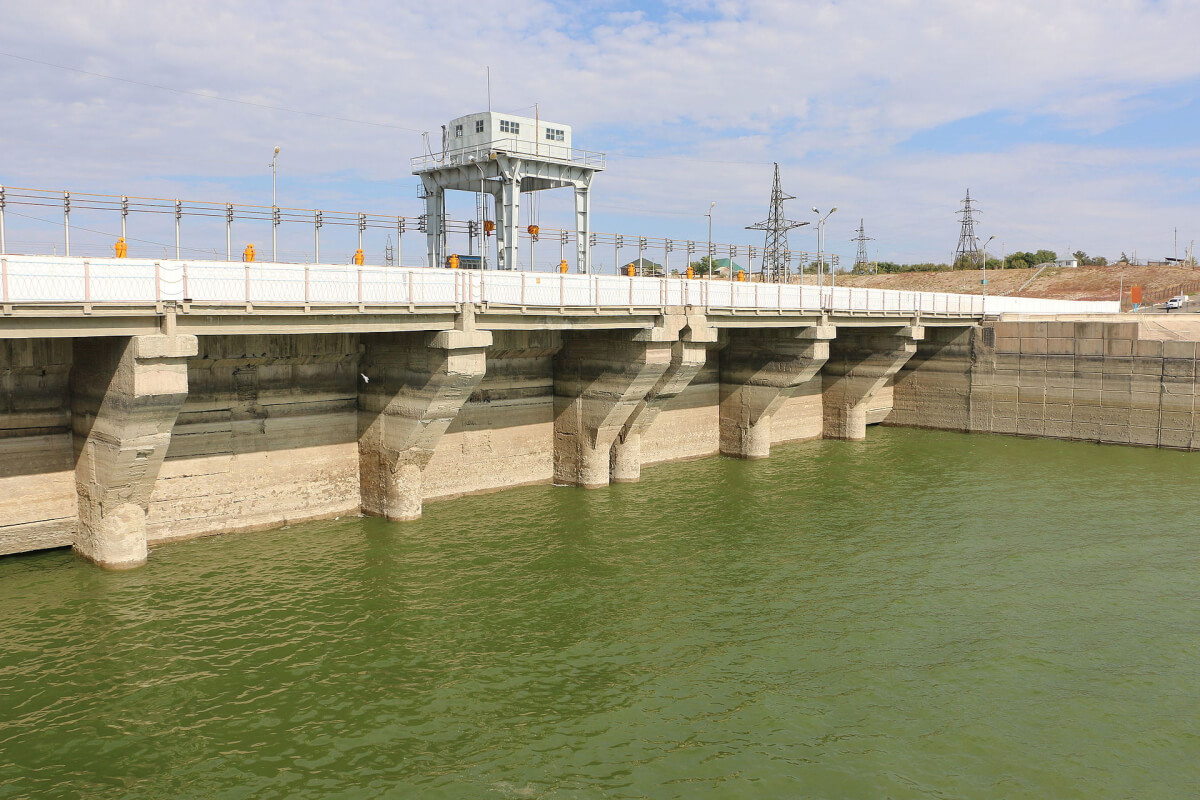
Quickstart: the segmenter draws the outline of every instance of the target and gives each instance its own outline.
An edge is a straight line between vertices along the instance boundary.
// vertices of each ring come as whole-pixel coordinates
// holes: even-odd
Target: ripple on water
[[[301,797],[543,798],[910,797],[1032,798],[1181,797],[1200,794],[1196,721],[1198,575],[1194,454],[875,428],[865,443],[818,442],[780,447],[766,461],[703,460],[646,469],[643,482],[590,492],[540,486],[428,505],[424,519],[407,525],[352,519],[158,546],[144,570],[109,574],[60,551],[0,560],[0,797],[198,798]]]

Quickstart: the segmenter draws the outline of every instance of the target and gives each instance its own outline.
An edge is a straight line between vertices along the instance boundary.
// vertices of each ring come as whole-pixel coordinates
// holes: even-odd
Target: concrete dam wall
[[[1194,449],[1194,406],[1197,346],[1189,331],[1148,321],[995,320],[915,324],[918,320],[726,318],[684,311],[613,320],[522,320],[462,308],[431,318],[395,323],[288,320],[284,325],[200,317],[184,328],[170,314],[145,330],[127,319],[99,337],[68,326],[0,340],[0,554],[71,545],[86,558],[111,567],[142,564],[149,544],[214,533],[263,529],[304,520],[362,513],[398,520],[419,517],[423,502],[525,484],[553,482],[584,487],[638,479],[642,465],[703,456],[767,457],[773,444],[815,438],[861,439],[869,423]]]
[[[999,321],[976,327],[932,330],[894,379],[894,410],[885,421],[891,425],[1018,435],[1191,450],[1200,448],[1196,425],[1197,342],[1200,338],[1200,326],[1181,315],[1109,320]]]

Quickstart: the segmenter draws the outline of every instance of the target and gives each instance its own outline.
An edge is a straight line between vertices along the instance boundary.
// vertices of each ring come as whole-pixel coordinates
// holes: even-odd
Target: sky
[[[186,4],[121,0],[0,0],[0,185],[50,190],[270,205],[272,151],[277,145],[279,205],[416,216],[423,211],[409,159],[422,151],[422,130],[438,142],[441,124],[488,107],[488,68],[492,109],[570,124],[577,147],[607,153],[607,168],[593,182],[594,231],[705,241],[711,202],[714,241],[762,245],[762,234],[744,228],[766,218],[774,161],[780,164],[789,217],[806,222],[837,206],[826,227],[825,248],[854,263],[856,228],[865,225],[870,258],[907,263],[951,260],[958,239],[960,202],[968,188],[978,203],[977,231],[996,253],[1040,249],[1156,259],[1182,252],[1200,233],[1200,8],[1196,0],[802,0],[510,1],[498,6],[460,0],[241,3],[201,0]],[[9,249],[48,252],[61,241],[59,210],[8,207]],[[569,192],[543,192],[532,221],[550,229],[572,224]],[[196,248],[224,248],[223,229],[190,229],[187,241]],[[120,220],[95,214],[80,223],[106,244]],[[301,254],[312,231],[281,230],[285,251]],[[794,249],[816,250],[814,225],[791,233]],[[143,240],[159,242],[167,236],[158,219],[139,228]],[[465,194],[451,200],[450,215],[471,216],[472,200]],[[405,264],[424,250],[416,233],[404,236]],[[265,228],[238,232],[262,243]]]

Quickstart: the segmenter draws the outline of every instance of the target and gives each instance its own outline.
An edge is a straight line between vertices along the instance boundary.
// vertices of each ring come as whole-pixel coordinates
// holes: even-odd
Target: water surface
[[[766,461],[706,460],[648,468],[641,483],[591,491],[544,486],[429,504],[420,522],[347,519],[156,547],[143,570],[106,573],[63,551],[0,559],[0,798],[1179,798],[1200,796],[1200,454],[1000,437],[872,428],[866,443],[818,442],[778,447]]]

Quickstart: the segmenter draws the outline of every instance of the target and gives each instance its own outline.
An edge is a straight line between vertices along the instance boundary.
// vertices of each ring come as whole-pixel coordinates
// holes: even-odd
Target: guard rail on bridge
[[[563,308],[640,308],[673,306],[794,311],[979,316],[1005,313],[1048,314],[1119,313],[1119,303],[1071,301],[841,287],[826,287],[735,281],[319,264],[78,258],[0,255],[0,302],[6,305],[47,303],[144,304],[173,301],[203,304],[272,304],[439,305],[468,302],[524,307]]]

